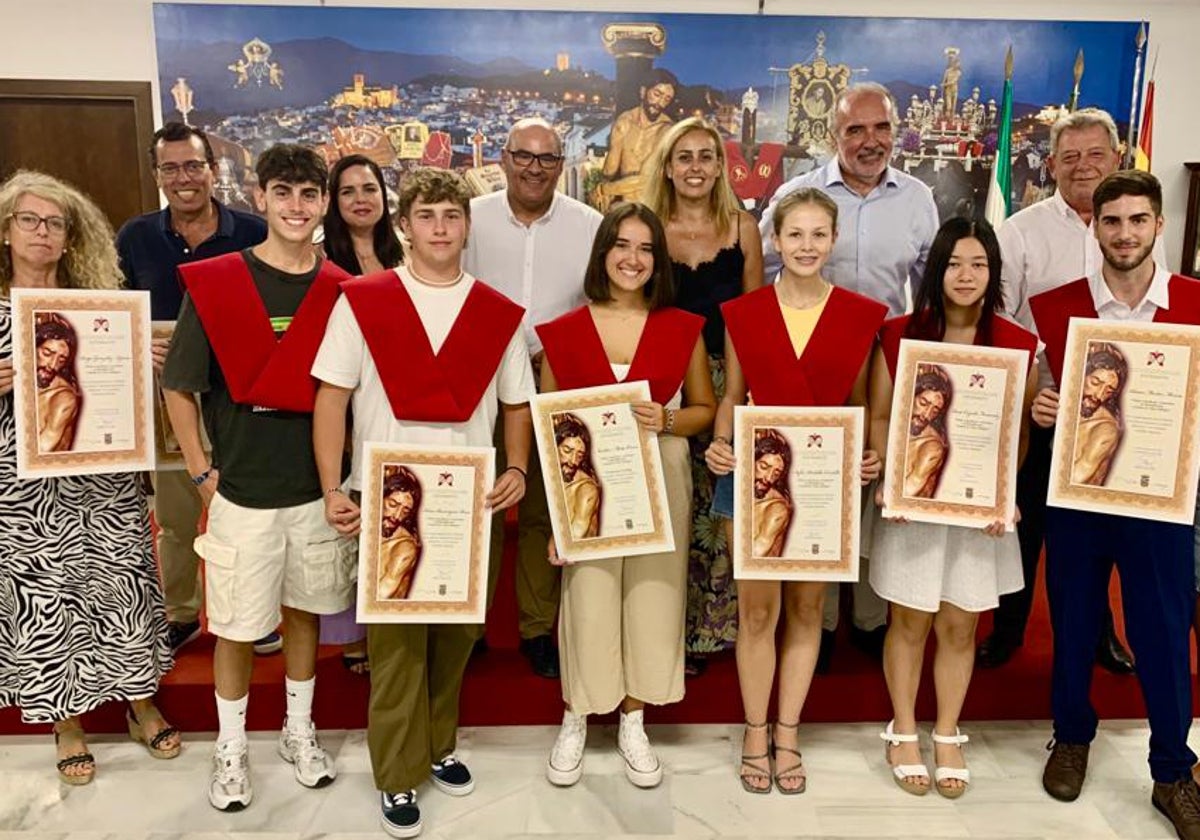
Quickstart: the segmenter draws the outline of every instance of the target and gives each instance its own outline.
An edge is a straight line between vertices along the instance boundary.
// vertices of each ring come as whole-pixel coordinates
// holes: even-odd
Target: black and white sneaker
[[[452,796],[466,796],[474,790],[474,781],[468,768],[452,754],[431,766],[431,777],[434,784],[445,793]]]
[[[416,802],[416,790],[392,794],[381,791],[381,824],[385,832],[393,838],[410,838],[419,835],[422,829],[419,809]]]

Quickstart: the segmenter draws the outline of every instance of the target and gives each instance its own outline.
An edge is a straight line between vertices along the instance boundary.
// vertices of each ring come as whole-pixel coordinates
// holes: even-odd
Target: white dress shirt
[[[464,258],[464,269],[524,308],[522,331],[531,356],[541,351],[541,343],[534,328],[584,304],[583,281],[594,238],[602,217],[597,211],[578,201],[556,192],[547,213],[527,226],[512,213],[505,190],[471,199],[471,226]]]

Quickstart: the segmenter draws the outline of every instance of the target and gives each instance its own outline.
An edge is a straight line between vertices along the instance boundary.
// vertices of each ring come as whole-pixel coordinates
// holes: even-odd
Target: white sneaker
[[[332,760],[318,742],[315,724],[310,720],[305,723],[293,725],[286,721],[281,733],[278,746],[279,755],[286,761],[293,764],[295,777],[300,784],[312,788],[323,787],[331,783],[336,777],[336,768]]]
[[[208,793],[209,801],[214,808],[224,811],[240,811],[251,803],[253,795],[249,772],[248,753],[248,742],[244,739],[233,739],[217,743],[214,751],[212,775]]]
[[[618,733],[618,749],[625,762],[626,775],[635,786],[649,788],[657,786],[662,780],[662,767],[644,731],[642,710],[627,713],[621,712]]]
[[[559,786],[571,786],[581,778],[586,735],[586,715],[577,715],[569,710],[565,710],[561,727],[547,762],[547,778],[553,784]]]

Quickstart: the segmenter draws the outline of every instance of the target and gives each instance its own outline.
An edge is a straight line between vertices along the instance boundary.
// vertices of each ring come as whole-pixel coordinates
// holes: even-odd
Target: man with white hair
[[[771,220],[775,204],[790,193],[805,187],[816,187],[827,193],[839,206],[838,238],[823,273],[831,283],[886,304],[892,317],[906,311],[906,287],[911,283],[914,289],[921,280],[929,250],[939,225],[937,211],[930,188],[919,180],[891,166],[898,117],[894,99],[885,86],[868,81],[841,90],[833,105],[832,127],[838,153],[827,164],[786,182],[776,192],[761,218],[766,282],[772,282],[782,262],[771,241]],[[853,585],[853,642],[877,658],[881,656],[887,616],[886,603],[870,588],[865,564],[858,582]],[[831,583],[825,604],[819,672],[827,670],[838,616],[837,586]]]
[[[1104,264],[1094,232],[1092,194],[1100,182],[1120,167],[1118,130],[1111,116],[1103,110],[1085,107],[1061,118],[1051,127],[1051,152],[1046,164],[1058,187],[1050,198],[1020,210],[1002,224],[997,233],[1001,249],[1004,306],[1025,328],[1035,329],[1029,307],[1029,298],[1096,272]],[[1026,586],[1020,591],[1001,597],[994,618],[994,631],[979,647],[977,655],[980,667],[997,667],[1007,662],[1023,643],[1044,535],[1044,519],[1053,431],[1031,426],[1026,459],[1018,473],[1017,503],[1022,517],[1018,527]],[[1110,610],[1097,651],[1097,663],[1115,673],[1132,673],[1133,660],[1116,636]],[[1158,266],[1167,264],[1160,237],[1155,243],[1153,255]],[[1049,384],[1047,366],[1041,365],[1042,386]]]

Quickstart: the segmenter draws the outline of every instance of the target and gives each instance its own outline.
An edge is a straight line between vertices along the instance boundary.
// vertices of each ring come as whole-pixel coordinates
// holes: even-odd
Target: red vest
[[[310,372],[325,331],[326,323],[339,294],[339,283],[350,276],[330,261],[325,259],[282,338],[277,339],[267,311],[243,255],[237,252],[182,265],[178,270],[221,369],[232,398],[236,403],[297,412],[312,412],[317,385]]]
[[[987,346],[1023,350],[1027,352],[1029,359],[1028,364],[1032,368],[1036,355],[1038,340],[1036,335],[1002,316],[994,314],[991,321],[991,334],[990,339],[977,329],[974,343],[978,346]],[[894,381],[900,342],[904,335],[911,318],[910,314],[886,320],[880,332],[880,343],[890,374]]]
[[[661,404],[667,404],[681,387],[705,318],[673,307],[665,307],[650,312],[625,381],[648,380],[652,399]],[[563,390],[594,386],[617,384],[591,313],[586,305],[536,328],[557,384]]]
[[[796,358],[774,287],[766,286],[722,304],[722,313],[750,392],[757,406],[838,406],[846,404],[862,366],[873,346],[876,335],[887,314],[887,306],[836,286],[831,289],[822,314],[802,355]]]
[[[1031,297],[1029,303],[1040,338],[1045,343],[1047,361],[1056,383],[1061,383],[1070,317],[1098,318],[1088,279],[1084,278]],[[1153,320],[1158,323],[1187,324],[1200,324],[1200,282],[1180,275],[1172,275],[1168,285],[1169,308],[1158,307]]]
[[[436,355],[412,298],[394,270],[387,270],[344,282],[341,286],[357,321],[377,369],[396,420],[458,424],[470,418],[499,367],[505,351],[523,317],[524,309],[478,280],[474,281],[459,314]]]

